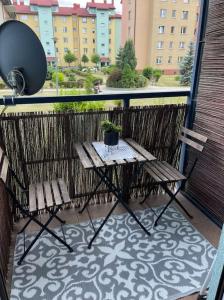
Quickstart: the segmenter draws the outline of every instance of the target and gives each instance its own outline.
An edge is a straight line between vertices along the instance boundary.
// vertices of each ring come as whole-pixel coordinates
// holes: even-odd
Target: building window
[[[102,24],[100,25],[105,26],[105,23],[103,22],[100,23]]]
[[[47,45],[51,44],[47,41],[46,44]]]
[[[83,40],[82,38],[83,44],[87,44],[88,41],[87,38],[83,38]]]
[[[86,34],[87,32],[87,28],[82,28],[82,33]]]
[[[64,52],[67,53],[68,52],[68,48],[64,48]]]
[[[111,34],[111,29],[109,29],[109,34]]]
[[[73,27],[73,31],[76,32],[77,30],[77,28],[75,27]]]
[[[106,14],[102,12],[101,15],[102,16],[104,16]]]
[[[189,12],[187,11],[182,11],[182,18],[183,20],[187,20],[188,18],[188,16]]]
[[[93,48],[93,53],[95,53],[95,48]]]
[[[180,42],[179,44],[179,48],[182,49],[186,48],[185,47],[185,43],[184,42]]]
[[[84,49],[84,54],[87,54],[88,52],[88,48],[84,48],[83,51]]]
[[[179,56],[178,57],[178,63],[181,63],[183,59],[183,57]]]
[[[95,44],[95,39],[93,39],[93,43]]]
[[[66,37],[63,38],[64,43],[68,43],[68,38]]]
[[[128,36],[130,39],[131,35],[131,27],[129,25],[128,30]]]
[[[101,47],[105,47],[105,44],[103,43],[101,43]]]
[[[109,39],[109,44],[111,44],[111,39]]]
[[[176,18],[176,10],[172,10],[172,18]]]
[[[94,30],[93,28],[92,33],[95,34],[95,29]]]
[[[57,54],[59,51],[59,49],[57,47],[56,50]]]
[[[187,27],[182,26],[181,29],[181,34],[186,34],[187,32]]]
[[[109,52],[111,55],[111,48],[109,48]]]
[[[67,21],[67,17],[63,16],[62,17],[62,21],[65,22]]]
[[[78,50],[78,48],[74,48],[74,52],[77,52]]]
[[[67,27],[63,27],[63,33],[67,33]]]
[[[77,17],[73,17],[73,21],[77,21]]]
[[[169,56],[168,59],[168,64],[172,64],[172,56]]]
[[[128,18],[130,21],[131,17],[131,11],[128,11]]]
[[[21,15],[20,19],[24,21],[28,19],[28,16],[26,15]]]
[[[166,33],[165,32],[165,26],[159,26],[158,31],[160,34]]]
[[[171,34],[174,34],[175,32],[175,26],[171,26]]]
[[[92,21],[92,25],[93,24],[95,23],[95,19],[93,17],[91,21]]]
[[[167,14],[167,9],[160,9],[160,17],[162,18],[166,18]]]
[[[47,54],[50,55],[51,55],[51,53],[48,49]]]
[[[54,31],[56,34],[57,30],[57,27],[54,27]]]
[[[105,36],[105,32],[102,32],[101,35],[104,36]]]
[[[38,16],[34,16],[34,20],[37,21],[38,21]]]
[[[87,18],[85,17],[82,18],[82,23],[87,23]]]
[[[101,55],[104,56],[105,56],[105,53],[102,52]]]
[[[156,64],[162,64],[162,56],[157,56],[156,59]]]
[[[169,49],[172,49],[173,47],[173,41],[170,41],[169,44]]]
[[[164,45],[164,42],[162,41],[158,41],[157,44],[157,49],[163,49]]]

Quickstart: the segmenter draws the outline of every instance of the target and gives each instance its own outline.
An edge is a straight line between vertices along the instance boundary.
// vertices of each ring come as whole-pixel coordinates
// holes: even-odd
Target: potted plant
[[[121,132],[121,126],[116,125],[111,122],[108,120],[104,120],[103,122],[102,120],[101,126],[104,132],[104,144],[110,146],[114,146],[118,144],[119,138],[119,132]]]

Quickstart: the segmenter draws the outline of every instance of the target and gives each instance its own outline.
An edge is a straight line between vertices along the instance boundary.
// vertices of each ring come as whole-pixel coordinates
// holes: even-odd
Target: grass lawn
[[[180,87],[179,81],[178,81],[175,79],[177,75],[162,75],[157,84],[157,86],[166,87]]]

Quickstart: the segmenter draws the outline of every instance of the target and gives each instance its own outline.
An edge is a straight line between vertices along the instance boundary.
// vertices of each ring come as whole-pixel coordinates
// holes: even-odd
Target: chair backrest
[[[5,183],[6,183],[9,167],[9,161],[2,148],[0,146],[0,179]]]
[[[204,136],[200,134],[195,132],[195,131],[190,130],[185,127],[182,127],[181,129],[181,133],[179,137],[179,141],[186,144],[191,147],[201,152],[203,151],[205,143],[207,142],[207,137]]]

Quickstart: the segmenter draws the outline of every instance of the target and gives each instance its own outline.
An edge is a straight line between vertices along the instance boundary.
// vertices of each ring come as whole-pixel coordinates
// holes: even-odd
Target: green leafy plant
[[[84,65],[89,62],[89,57],[88,59],[87,55],[83,54],[83,55],[81,59],[81,60],[84,64]]]
[[[100,56],[97,54],[93,54],[91,57],[91,62],[95,64],[96,66],[97,69],[99,62],[100,64]]]
[[[116,125],[108,120],[105,120],[101,122],[101,127],[104,132],[121,132],[122,128],[121,126],[117,125]]]
[[[64,81],[64,74],[62,72],[58,72],[58,80],[59,84],[63,83]],[[52,80],[55,84],[56,82],[57,73],[55,71],[52,76]]]
[[[71,63],[76,61],[77,59],[73,53],[72,53],[69,49],[65,55],[64,54],[64,59],[67,64],[68,62],[69,68]]]

